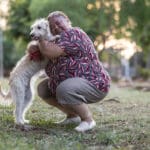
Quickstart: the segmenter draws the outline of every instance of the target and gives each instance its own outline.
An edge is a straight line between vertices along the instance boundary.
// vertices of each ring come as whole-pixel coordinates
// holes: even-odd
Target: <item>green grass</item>
[[[66,126],[56,125],[55,122],[59,121],[65,118],[65,115],[55,108],[50,106],[46,104],[41,100],[37,96],[34,102],[27,114],[27,118],[31,121],[31,125],[35,127],[32,131],[22,131],[21,129],[15,128],[14,123],[14,119],[12,115],[14,106],[8,107],[4,107],[0,106],[0,150],[65,150],[80,150],[84,149],[91,150],[113,150],[117,149],[122,150],[129,150],[133,149],[138,150],[146,150],[150,149],[150,92],[143,92],[131,89],[132,88],[119,88],[115,85],[112,85],[111,90],[109,94],[105,99],[115,97],[119,98],[120,103],[105,101],[90,105],[89,106],[92,112],[97,123],[96,128],[91,131],[84,133],[78,133],[73,130],[75,127],[70,125]],[[5,79],[3,86],[6,88],[8,83]]]

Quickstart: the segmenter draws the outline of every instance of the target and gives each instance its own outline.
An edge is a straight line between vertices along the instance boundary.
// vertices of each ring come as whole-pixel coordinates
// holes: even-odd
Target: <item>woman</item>
[[[42,49],[41,53],[50,59],[47,65],[45,70],[49,78],[41,82],[38,87],[38,93],[41,98],[49,104],[54,106],[66,113],[67,117],[62,123],[65,124],[72,123],[76,123],[80,124],[75,128],[76,131],[83,132],[92,129],[96,124],[89,109],[87,104],[95,103],[103,99],[107,94],[109,90],[110,84],[110,78],[108,74],[99,61],[96,51],[92,42],[86,33],[81,29],[76,27],[72,27],[71,22],[67,16],[62,12],[56,11],[49,14],[48,19],[50,26],[51,32],[55,35],[60,35],[60,39],[59,39],[54,43],[46,41],[41,41]]]

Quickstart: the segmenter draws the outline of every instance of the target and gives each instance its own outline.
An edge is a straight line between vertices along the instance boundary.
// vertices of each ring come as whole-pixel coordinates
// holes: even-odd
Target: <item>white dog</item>
[[[33,98],[33,93],[31,89],[31,78],[38,72],[42,69],[44,69],[45,66],[47,62],[47,59],[45,58],[41,61],[31,61],[29,58],[28,54],[26,54],[17,64],[10,74],[9,85],[10,83],[10,92],[7,93],[9,94],[4,94],[2,90],[0,90],[2,98],[3,97],[4,98],[3,104],[9,99],[9,95],[10,95],[14,102],[16,107],[15,108],[14,114],[15,116],[15,120],[16,124],[20,125],[24,125],[25,123],[29,123],[29,121],[25,119],[25,114],[32,102]],[[31,30],[30,34],[32,38],[32,39],[37,40],[40,38],[47,39],[45,40],[52,41],[59,37],[59,35],[54,36],[51,34],[48,21],[45,19],[40,19],[36,21],[35,22],[31,27]],[[35,42],[31,44],[33,44],[37,45],[38,41],[33,41]]]

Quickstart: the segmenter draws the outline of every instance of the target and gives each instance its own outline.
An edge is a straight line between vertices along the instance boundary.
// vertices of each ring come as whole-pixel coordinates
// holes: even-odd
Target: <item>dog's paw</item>
[[[18,118],[20,117],[16,117],[15,123],[18,125],[20,125],[29,124],[30,122],[30,121],[25,119],[22,117]]]
[[[60,35],[56,35],[51,37],[50,36],[50,41],[55,41],[55,40],[60,38]]]
[[[24,124],[29,124],[31,122],[28,120],[24,119]]]
[[[23,131],[29,131],[34,129],[34,127],[30,125],[20,124],[16,124],[15,127],[17,129],[19,129]]]
[[[56,40],[58,38],[60,38],[60,35],[55,35]]]
[[[17,119],[15,122],[15,124],[19,126],[24,125],[24,121],[21,119]]]

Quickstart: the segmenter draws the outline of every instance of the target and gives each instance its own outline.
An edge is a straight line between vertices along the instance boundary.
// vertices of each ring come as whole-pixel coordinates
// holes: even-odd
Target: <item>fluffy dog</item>
[[[9,84],[10,86],[10,92],[9,90],[8,94],[4,94],[2,90],[0,90],[1,96],[2,98],[3,96],[3,102],[1,101],[2,104],[4,104],[8,102],[11,95],[11,98],[15,104],[15,112],[14,110],[15,120],[16,124],[20,125],[24,125],[25,123],[29,123],[29,121],[25,119],[25,115],[27,110],[28,110],[32,103],[33,97],[33,92],[31,89],[31,78],[38,72],[42,69],[44,69],[45,66],[47,62],[47,59],[45,58],[40,61],[34,61],[30,60],[28,52],[26,55],[22,57],[10,74]],[[38,48],[39,48],[39,41],[38,43],[39,38],[46,39],[44,40],[52,41],[59,37],[58,35],[54,36],[51,34],[48,21],[45,19],[40,19],[36,21],[35,21],[31,28],[30,36],[36,41],[29,43],[28,47],[31,46]]]

